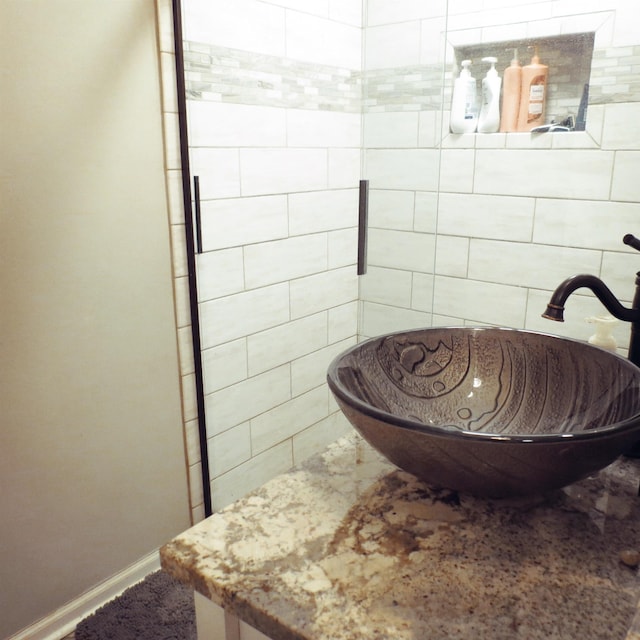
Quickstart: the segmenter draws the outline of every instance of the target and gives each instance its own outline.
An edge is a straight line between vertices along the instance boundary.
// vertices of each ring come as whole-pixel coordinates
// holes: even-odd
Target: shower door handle
[[[195,225],[194,223],[195,230],[196,252],[198,254],[202,253],[202,244],[201,221],[201,212],[200,193],[199,176],[194,176],[194,198],[195,220]]]

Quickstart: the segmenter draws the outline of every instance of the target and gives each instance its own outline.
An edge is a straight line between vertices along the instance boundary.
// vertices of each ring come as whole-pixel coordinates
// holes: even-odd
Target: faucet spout
[[[608,287],[598,277],[587,274],[579,274],[566,279],[557,287],[552,296],[542,317],[552,320],[563,322],[564,305],[569,296],[579,288],[586,288],[592,291],[609,312],[612,315],[620,320],[633,323],[640,322],[640,309],[630,309],[623,306],[617,299]]]

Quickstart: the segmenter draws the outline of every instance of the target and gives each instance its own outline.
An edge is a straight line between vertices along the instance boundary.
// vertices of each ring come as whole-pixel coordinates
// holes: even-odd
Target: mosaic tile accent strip
[[[364,71],[320,65],[195,42],[185,42],[184,57],[188,99],[290,108],[360,113],[392,111],[420,111],[437,110],[450,103],[453,75],[450,69],[443,69],[442,65],[420,65]],[[640,102],[640,46],[594,49],[590,72],[587,76],[589,83],[589,104]],[[561,63],[562,56],[551,55],[543,61],[551,66],[547,112],[561,114],[576,113],[585,77]],[[479,81],[484,72],[478,67],[475,74]]]
[[[356,70],[326,66],[239,50],[186,41],[184,45],[184,56],[187,99],[254,105],[360,113],[362,108],[362,83],[360,70]]]
[[[640,46],[594,49],[591,71],[589,104],[597,104],[640,102]]]

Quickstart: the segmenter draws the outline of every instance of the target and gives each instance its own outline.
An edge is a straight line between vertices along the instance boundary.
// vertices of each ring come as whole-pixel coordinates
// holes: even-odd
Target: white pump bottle
[[[479,116],[477,129],[479,133],[490,133],[497,132],[500,127],[500,98],[501,80],[494,66],[498,58],[492,57],[486,57],[481,60],[491,64],[491,66],[482,82],[482,104]]]
[[[475,132],[477,127],[476,80],[471,75],[469,68],[471,64],[471,60],[464,60],[461,62],[462,68],[459,76],[454,83],[450,121],[450,129],[452,133],[471,133]]]

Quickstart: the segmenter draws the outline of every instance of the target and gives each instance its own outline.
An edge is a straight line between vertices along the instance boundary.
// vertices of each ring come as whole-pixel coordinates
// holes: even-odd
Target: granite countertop
[[[599,639],[640,640],[640,613],[634,617],[640,596],[638,569],[624,565],[619,555],[626,550],[640,551],[640,460],[620,459],[595,476],[545,496],[505,500],[483,500],[431,488],[387,462],[355,434],[332,444],[326,451],[181,534],[161,549],[162,568],[275,640],[426,640]]]

